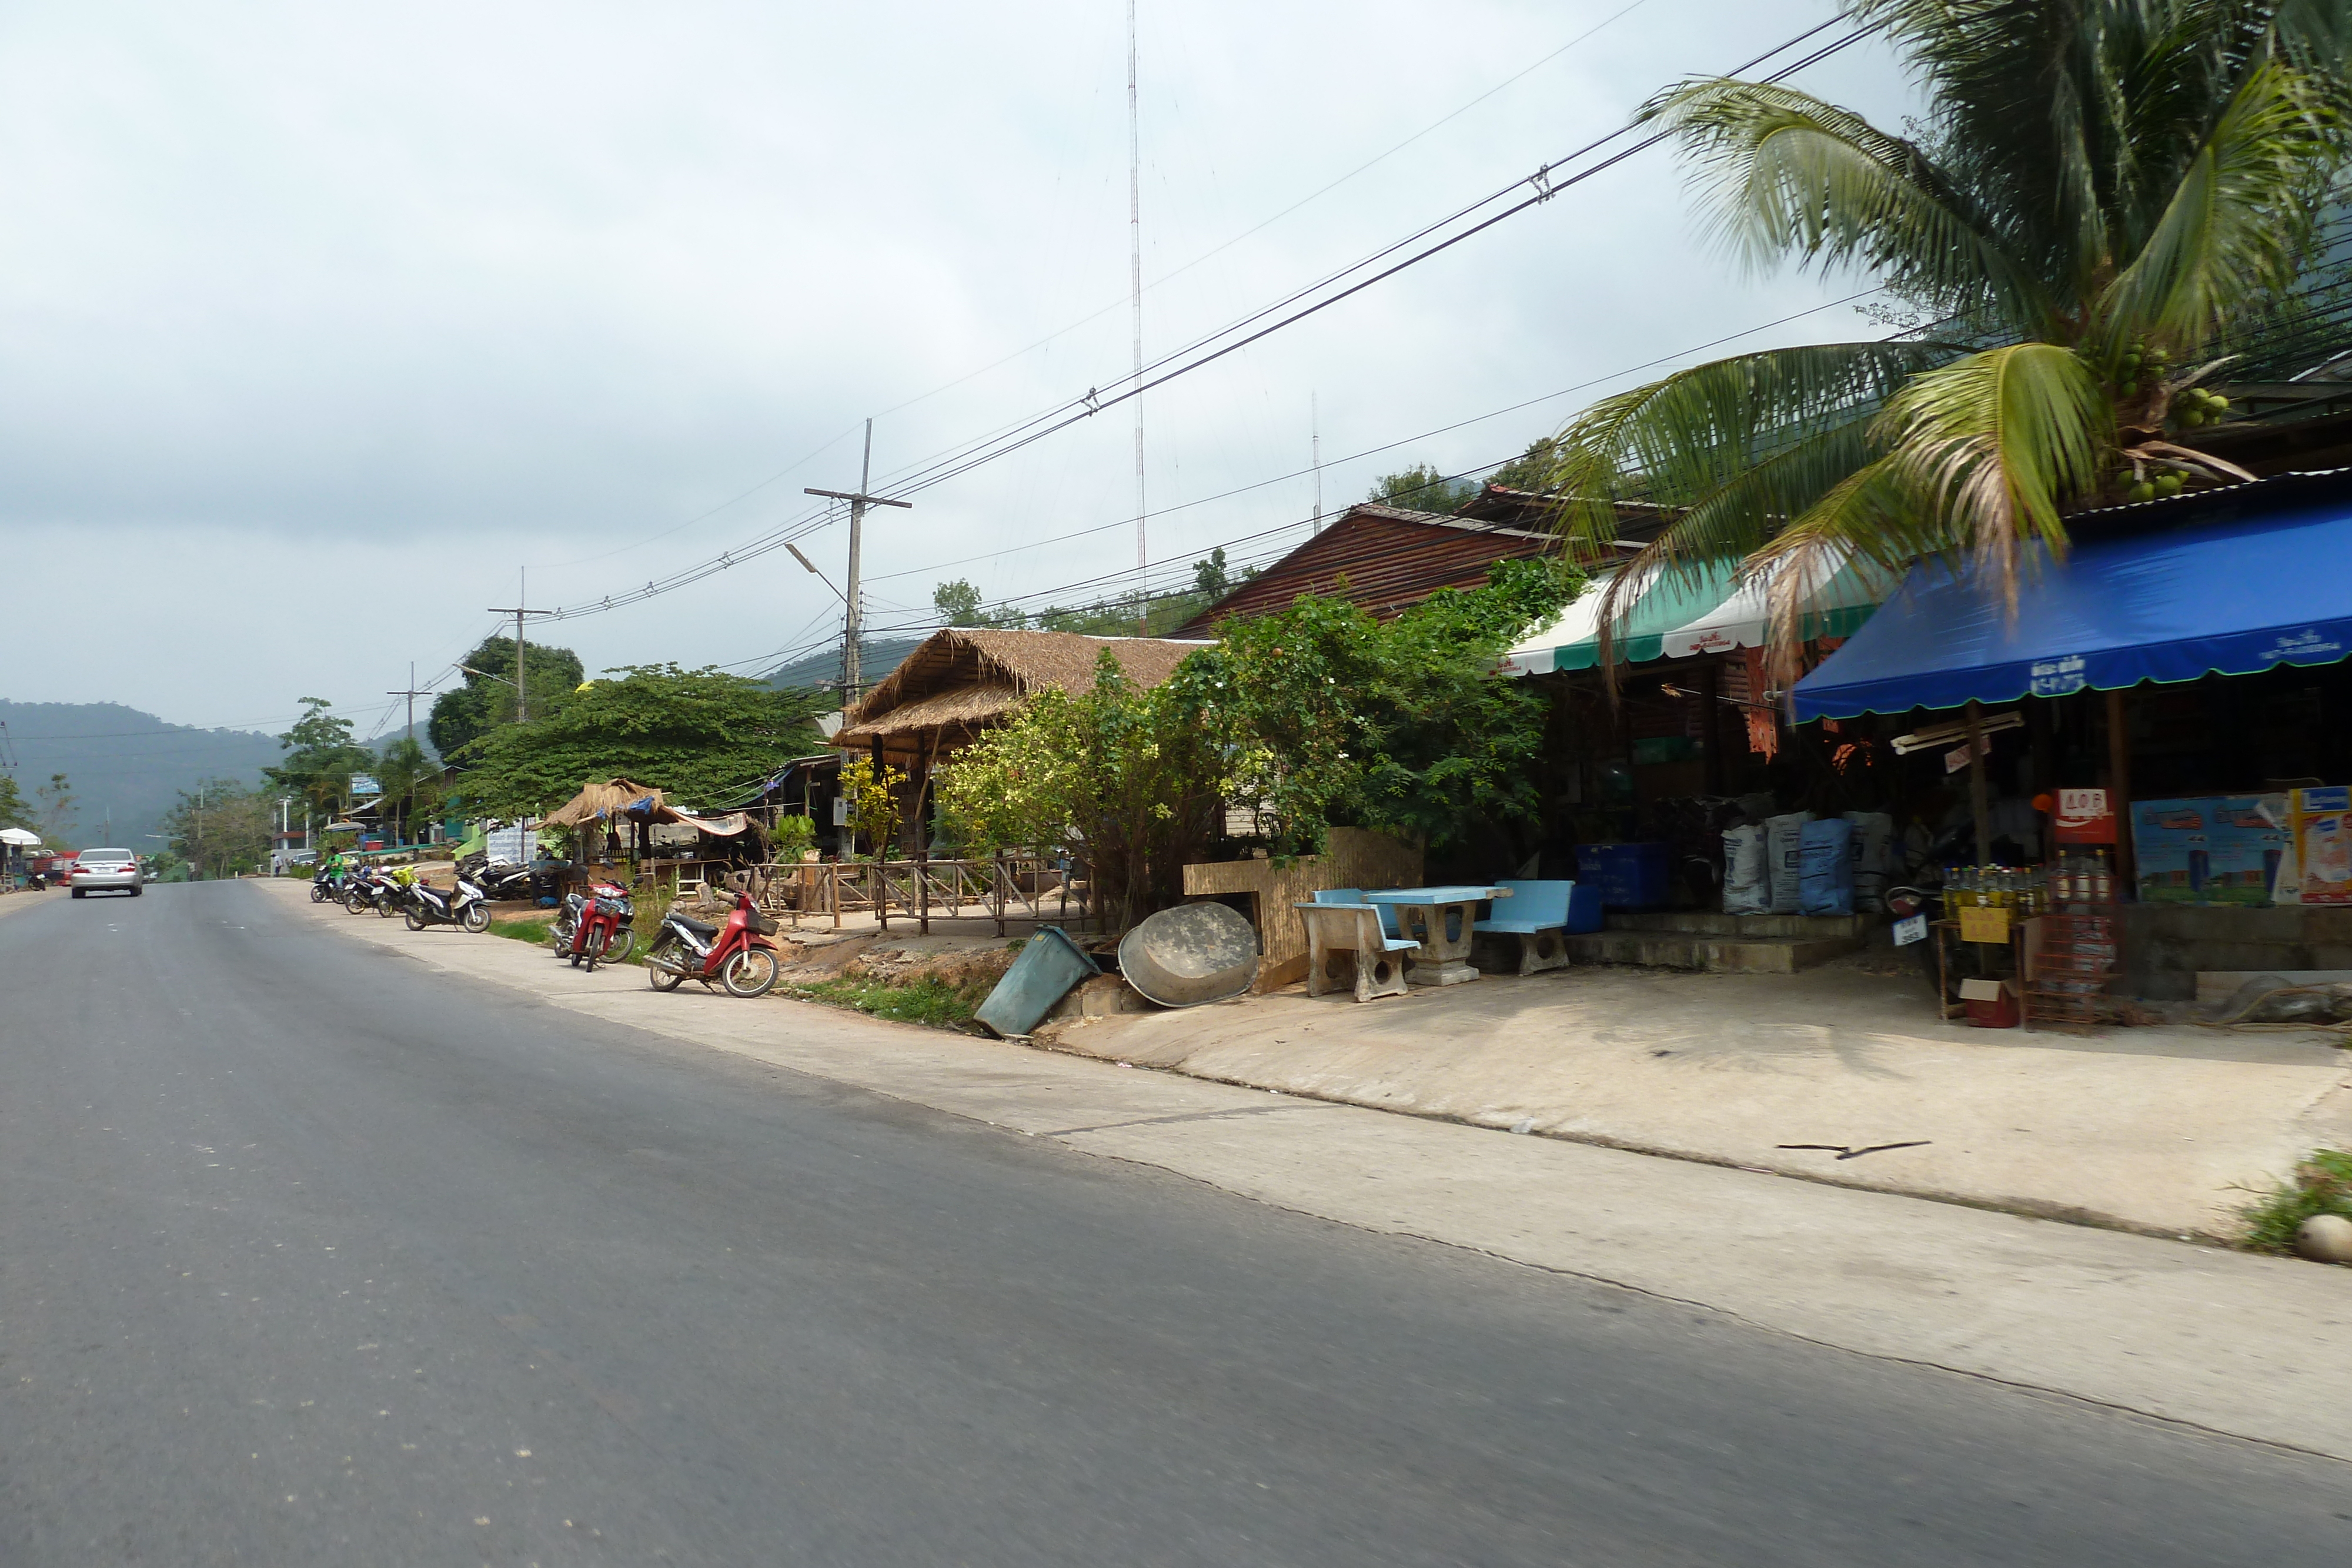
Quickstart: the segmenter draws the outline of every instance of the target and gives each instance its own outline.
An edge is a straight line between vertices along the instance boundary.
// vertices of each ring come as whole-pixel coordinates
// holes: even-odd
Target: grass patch
[[[2242,1210],[2248,1228],[2243,1243],[2252,1249],[2275,1253],[2293,1253],[2298,1227],[2307,1218],[2318,1214],[2336,1214],[2352,1219],[2352,1153],[2335,1150],[2315,1150],[2296,1166],[2293,1179]]]
[[[529,915],[502,918],[494,918],[489,927],[490,935],[537,944],[547,943],[552,915]]]
[[[803,998],[851,1008],[877,1017],[940,1028],[959,1029],[970,1023],[975,1009],[983,1002],[992,987],[980,984],[954,987],[929,976],[904,981],[890,981],[866,978],[839,978],[790,988],[790,994]]]

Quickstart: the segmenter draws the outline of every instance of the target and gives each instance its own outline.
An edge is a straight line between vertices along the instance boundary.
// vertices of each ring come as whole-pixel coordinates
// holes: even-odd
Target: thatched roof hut
[[[630,820],[651,822],[675,822],[688,820],[683,815],[667,805],[662,790],[634,783],[625,778],[615,778],[604,782],[588,781],[577,796],[541,819],[541,825],[549,827],[572,827],[597,821],[617,821],[625,809],[641,801],[650,800],[650,810]]]
[[[919,777],[929,763],[1002,719],[1031,694],[1044,687],[1082,692],[1094,686],[1098,654],[1108,649],[1130,681],[1143,688],[1167,681],[1183,658],[1213,642],[1087,635],[1063,632],[950,628],[930,636],[849,711],[831,744],[845,750],[868,751],[878,739],[888,759]]]

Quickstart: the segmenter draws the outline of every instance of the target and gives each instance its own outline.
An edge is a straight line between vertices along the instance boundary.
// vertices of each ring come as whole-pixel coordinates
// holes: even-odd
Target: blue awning
[[[1798,720],[1937,708],[2200,678],[2206,674],[2249,674],[2281,666],[2336,663],[2352,652],[2352,497],[2312,501],[2313,486],[2299,484],[2257,497],[2265,486],[2243,486],[2234,506],[2187,508],[2190,521],[2125,533],[2081,530],[2066,564],[2044,563],[2022,583],[2013,622],[1997,596],[1937,562],[1921,562],[1871,621],[1793,689]]]

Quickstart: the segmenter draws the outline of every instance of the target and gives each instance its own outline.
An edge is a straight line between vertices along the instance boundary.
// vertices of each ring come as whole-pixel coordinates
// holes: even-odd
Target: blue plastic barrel
[[[1670,846],[1662,841],[1601,844],[1577,844],[1578,882],[1598,884],[1603,907],[1610,909],[1638,910],[1662,907],[1667,901],[1671,858]]]
[[[1072,988],[1100,972],[1098,966],[1060,927],[1044,926],[1027,943],[1018,957],[973,1017],[998,1036],[1026,1036]]]

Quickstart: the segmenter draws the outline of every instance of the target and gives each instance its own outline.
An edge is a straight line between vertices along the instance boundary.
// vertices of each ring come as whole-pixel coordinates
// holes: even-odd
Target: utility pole
[[[511,608],[490,607],[489,612],[503,615],[513,614],[516,623],[516,674],[514,684],[517,694],[517,723],[528,722],[528,706],[525,663],[525,622],[527,616],[535,614],[544,616],[553,613],[549,611],[527,610],[527,570],[526,567],[518,580],[523,589],[519,596],[521,602]]]
[[[1128,0],[1128,104],[1129,114],[1130,174],[1131,303],[1135,428],[1134,436],[1137,502],[1137,614],[1139,636],[1148,632],[1147,567],[1147,501],[1144,418],[1140,392],[1144,365],[1139,196],[1139,141],[1137,0]]]
[[[406,739],[413,744],[414,739],[414,698],[420,695],[430,695],[425,691],[414,688],[415,665],[413,661],[410,666],[411,688],[401,691],[391,691],[386,694],[407,698]]]
[[[851,507],[846,588],[843,595],[846,608],[843,677],[843,705],[845,709],[854,705],[863,682],[860,643],[862,635],[861,576],[862,522],[866,507],[878,505],[910,509],[911,502],[869,495],[872,420],[866,419],[860,485],[855,494],[806,486],[807,494],[845,501]]]

